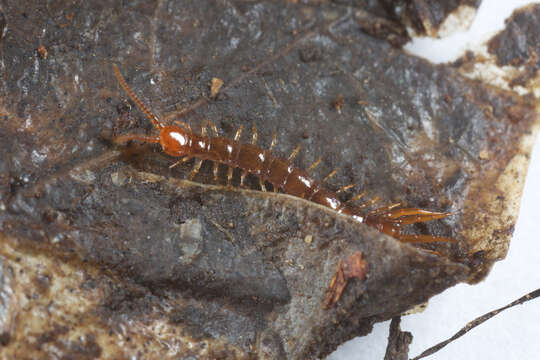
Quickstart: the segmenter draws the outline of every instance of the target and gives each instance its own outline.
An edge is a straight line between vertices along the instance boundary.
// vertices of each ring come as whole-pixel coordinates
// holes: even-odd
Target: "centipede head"
[[[164,152],[172,156],[178,157],[183,156],[190,155],[190,151],[191,135],[187,130],[181,127],[177,126],[166,126],[160,129],[159,139]]]

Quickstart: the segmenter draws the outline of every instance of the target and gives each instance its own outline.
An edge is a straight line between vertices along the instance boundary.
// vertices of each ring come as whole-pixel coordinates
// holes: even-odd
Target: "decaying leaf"
[[[336,2],[221,1],[126,2],[85,2],[42,4],[23,1],[9,3],[2,8],[6,31],[0,42],[0,238],[0,339],[2,354],[9,358],[54,356],[83,358],[142,356],[148,358],[306,359],[324,356],[350,337],[369,333],[374,323],[389,319],[459,282],[483,279],[495,261],[505,256],[515,220],[530,147],[539,122],[533,99],[464,77],[460,67],[432,65],[358,29],[358,13]],[[238,126],[258,126],[260,146],[269,147],[274,128],[279,136],[275,151],[284,156],[301,143],[303,150],[294,161],[304,169],[320,157],[324,159],[313,175],[321,179],[335,168],[341,169],[327,184],[333,190],[350,183],[386,204],[401,202],[410,206],[457,213],[447,219],[410,227],[407,231],[452,238],[458,241],[412,247],[311,202],[281,194],[260,191],[254,178],[247,190],[213,183],[211,164],[205,164],[195,182],[183,180],[193,163],[168,168],[176,161],[149,145],[114,146],[114,136],[128,132],[151,133],[152,125],[125,97],[113,76],[112,64],[118,65],[135,91],[165,122],[186,121],[196,130],[211,119],[222,136],[233,137]],[[367,265],[367,277],[351,276],[333,307],[322,308],[339,263],[360,252]],[[218,96],[211,99],[208,85],[214,77],[224,81]],[[35,50],[42,44],[48,51],[47,59],[40,58]],[[373,8],[359,6],[355,11],[374,12]],[[376,16],[385,18],[383,1]],[[340,97],[339,112],[333,102]],[[397,16],[387,18],[397,25]]]

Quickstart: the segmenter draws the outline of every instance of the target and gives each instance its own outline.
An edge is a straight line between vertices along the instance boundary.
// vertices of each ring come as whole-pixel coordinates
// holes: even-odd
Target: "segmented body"
[[[256,130],[254,130],[253,144],[239,142],[241,129],[238,130],[234,139],[217,136],[217,129],[213,126],[215,137],[206,136],[206,127],[203,127],[202,135],[194,133],[189,126],[163,126],[131,90],[115,66],[115,74],[124,89],[159,130],[159,136],[151,137],[134,134],[122,135],[116,139],[117,144],[133,140],[150,143],[159,143],[165,153],[171,156],[183,158],[179,162],[194,158],[198,159],[190,178],[198,172],[202,161],[208,160],[214,162],[214,175],[217,180],[217,164],[223,164],[229,167],[228,181],[230,185],[233,168],[239,168],[242,172],[241,185],[247,173],[255,175],[260,179],[262,190],[265,182],[272,184],[275,189],[279,189],[285,193],[294,196],[303,198],[334,210],[339,213],[348,215],[359,222],[365,223],[376,228],[384,233],[406,242],[424,242],[449,241],[449,239],[425,235],[410,235],[401,233],[401,226],[415,223],[444,218],[451,214],[431,211],[415,208],[402,208],[399,203],[377,209],[362,215],[365,205],[359,206],[354,206],[339,200],[336,193],[325,188],[321,182],[317,181],[306,171],[293,165],[291,161],[297,150],[287,159],[275,156],[270,149],[264,149],[254,144],[257,137]]]
[[[160,132],[161,143],[166,153],[172,156],[189,156],[212,161],[245,171],[256,176],[287,194],[303,198],[333,209],[340,213],[357,216],[359,221],[363,221],[353,207],[347,206],[339,200],[336,193],[326,189],[306,171],[294,166],[291,161],[275,156],[270,150],[266,150],[252,144],[246,144],[223,137],[206,137],[188,132],[183,128],[175,126],[166,126]],[[187,154],[185,148],[190,149]]]

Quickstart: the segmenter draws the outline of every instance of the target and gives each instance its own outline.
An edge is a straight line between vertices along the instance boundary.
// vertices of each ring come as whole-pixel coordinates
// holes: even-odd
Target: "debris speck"
[[[48,52],[45,46],[43,45],[41,45],[37,50],[38,55],[43,59],[46,59],[48,55]]]
[[[111,179],[113,184],[117,186],[123,186],[127,181],[127,176],[121,172],[115,172],[111,174]]]
[[[489,155],[488,151],[484,150],[483,150],[481,151],[480,151],[478,155],[480,160],[487,160],[489,159]]]
[[[211,92],[210,96],[211,98],[215,98],[219,92],[219,91],[223,84],[223,80],[219,78],[214,77],[211,81]]]
[[[341,111],[344,105],[344,98],[342,94],[340,93],[332,103],[332,106],[337,110],[340,115],[341,113]]]

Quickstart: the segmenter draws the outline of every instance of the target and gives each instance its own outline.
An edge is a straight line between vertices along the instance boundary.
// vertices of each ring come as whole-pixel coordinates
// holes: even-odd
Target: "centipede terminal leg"
[[[440,219],[453,215],[453,213],[434,212],[417,208],[402,208],[394,210],[390,210],[385,214],[387,218],[392,220],[399,219],[402,224],[411,224],[428,221]]]

